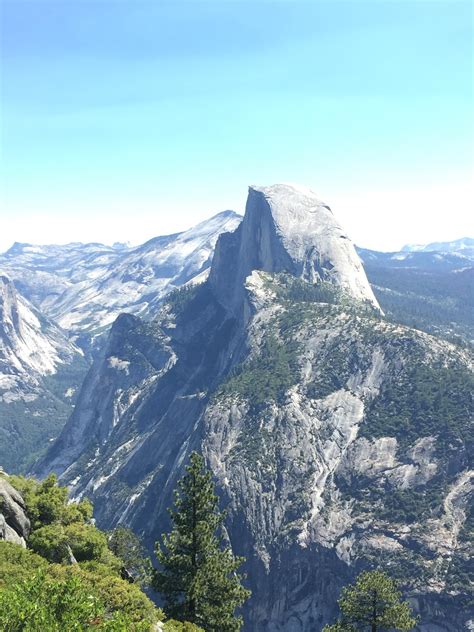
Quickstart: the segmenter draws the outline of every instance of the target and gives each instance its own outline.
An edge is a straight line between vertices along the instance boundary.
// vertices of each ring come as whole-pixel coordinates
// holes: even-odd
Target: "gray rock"
[[[11,485],[7,480],[0,478],[0,539],[26,546],[25,542],[29,536],[30,530],[30,522],[25,512],[25,505],[22,497]]]
[[[254,269],[272,273],[285,272],[313,283],[320,281],[330,282],[344,290],[356,300],[369,302],[375,309],[380,309],[368,282],[360,260],[352,243],[326,204],[320,200],[310,189],[296,185],[277,184],[269,187],[250,187],[244,219],[235,232],[222,234],[217,241],[210,277],[210,282],[219,301],[231,311],[238,314],[245,296],[245,281]]]

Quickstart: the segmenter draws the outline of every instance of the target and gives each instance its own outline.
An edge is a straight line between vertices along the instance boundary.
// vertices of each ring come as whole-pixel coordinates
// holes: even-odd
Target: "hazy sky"
[[[228,207],[243,213],[248,185],[294,180],[313,187],[335,212],[357,244],[378,249],[397,249],[404,243],[451,239],[474,233],[470,212],[474,205],[472,172],[473,146],[472,3],[468,1],[301,1],[97,0],[1,0],[1,191],[0,252],[16,241],[46,243],[76,241],[142,241],[159,234],[176,232]]]

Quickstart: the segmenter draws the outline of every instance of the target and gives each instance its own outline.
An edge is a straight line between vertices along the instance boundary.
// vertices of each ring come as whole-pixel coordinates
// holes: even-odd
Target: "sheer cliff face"
[[[210,278],[210,282],[219,300],[234,312],[242,307],[245,280],[254,269],[272,273],[286,272],[312,283],[324,281],[341,288],[356,300],[366,302],[379,309],[354,246],[335,218],[330,208],[309,189],[301,186],[280,184],[267,187],[250,187],[244,220],[235,232],[221,235],[217,243]]]
[[[220,237],[208,283],[172,297],[152,324],[124,315],[114,325],[105,351],[89,373],[74,413],[61,436],[37,470],[43,474],[53,468],[72,487],[73,495],[92,497],[100,524],[106,528],[123,521],[145,535],[150,545],[168,526],[167,507],[190,450],[201,450],[213,472],[223,504],[229,508],[227,530],[236,554],[245,554],[252,597],[244,613],[248,632],[318,631],[335,611],[338,589],[364,567],[380,562],[401,579],[422,616],[423,630],[460,630],[469,617],[463,580],[470,554],[467,517],[472,484],[469,456],[469,391],[472,386],[471,359],[461,349],[414,330],[384,321],[352,247],[328,209],[306,190],[279,185],[250,191],[245,219],[236,232]]]

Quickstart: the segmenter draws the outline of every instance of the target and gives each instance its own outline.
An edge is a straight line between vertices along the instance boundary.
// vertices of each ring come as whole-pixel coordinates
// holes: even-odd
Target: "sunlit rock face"
[[[254,593],[244,611],[246,632],[314,632],[335,616],[338,590],[361,570],[379,563],[400,579],[422,618],[421,629],[455,632],[466,626],[471,614],[463,577],[472,554],[468,516],[472,493],[471,426],[472,357],[467,351],[421,332],[385,321],[376,304],[354,250],[328,209],[310,191],[287,185],[250,189],[245,218],[236,232],[220,236],[208,282],[169,300],[151,323],[126,315],[115,321],[108,343],[86,379],[75,411],[61,436],[37,469],[42,475],[53,469],[70,485],[74,497],[91,496],[99,524],[106,529],[123,522],[144,536],[150,546],[170,526],[167,511],[175,485],[192,450],[202,451],[214,476],[222,505],[227,508],[226,530],[236,554],[245,554],[249,585]]]
[[[246,279],[254,269],[272,273],[286,272],[312,283],[324,281],[341,288],[356,300],[364,301],[379,309],[359,258],[351,241],[334,216],[329,206],[320,200],[314,192],[307,188],[295,185],[279,184],[266,187],[250,187],[244,220],[236,231],[221,235],[217,243],[210,278],[210,282],[219,300],[230,309],[234,311],[241,307]]]

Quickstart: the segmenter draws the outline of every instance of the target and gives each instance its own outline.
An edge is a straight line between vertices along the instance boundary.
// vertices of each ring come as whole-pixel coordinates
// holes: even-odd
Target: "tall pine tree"
[[[336,623],[324,627],[323,632],[355,632],[359,631],[378,632],[389,630],[407,632],[413,629],[416,623],[408,603],[401,600],[401,593],[397,590],[395,582],[384,572],[376,570],[361,573],[357,578],[355,584],[344,588],[338,601],[342,615]]]
[[[164,596],[166,613],[175,619],[189,621],[203,627],[208,632],[239,632],[243,619],[234,612],[249,597],[250,592],[241,585],[242,576],[235,572],[245,559],[234,556],[230,548],[222,546],[220,531],[224,517],[218,508],[218,499],[215,494],[210,472],[206,470],[203,457],[193,451],[185,475],[179,482],[175,492],[174,509],[170,511],[173,527],[169,534],[162,537],[162,544],[156,542],[156,552],[160,568],[154,572],[153,587]]]

